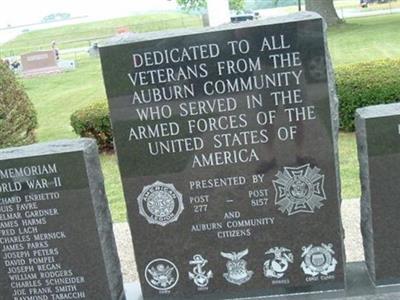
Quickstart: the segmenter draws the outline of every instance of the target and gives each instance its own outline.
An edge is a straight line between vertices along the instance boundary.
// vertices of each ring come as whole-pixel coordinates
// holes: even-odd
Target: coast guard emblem
[[[323,205],[322,201],[326,200],[326,197],[324,189],[324,175],[320,174],[320,169],[316,167],[312,168],[308,164],[298,167],[284,167],[283,173],[281,170],[276,174],[277,179],[273,181],[276,193],[275,198],[275,203],[281,212],[286,213],[290,216],[299,213],[314,213],[315,209],[321,208]]]
[[[253,271],[247,271],[247,262],[242,258],[249,253],[248,249],[245,250],[237,253],[236,252],[228,253],[221,252],[221,256],[229,260],[226,265],[228,272],[223,274],[224,278],[229,282],[236,285],[241,285],[249,281],[252,277],[254,273]]]
[[[172,184],[168,184],[158,181],[150,185],[144,187],[142,192],[138,197],[139,211],[141,215],[145,217],[149,224],[156,224],[161,226],[165,226],[170,223],[177,221],[184,208],[182,198],[182,194],[178,192]]]
[[[314,277],[318,275],[328,275],[335,271],[338,261],[332,256],[336,253],[333,250],[333,245],[331,244],[326,245],[322,243],[321,246],[315,246],[311,245],[307,247],[303,247],[303,254],[302,252],[303,261],[301,267],[306,275],[309,275]]]

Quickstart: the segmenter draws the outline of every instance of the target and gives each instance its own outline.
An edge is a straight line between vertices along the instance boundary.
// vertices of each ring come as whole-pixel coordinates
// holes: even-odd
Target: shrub
[[[100,151],[110,151],[114,149],[113,141],[109,111],[106,101],[104,101],[94,103],[75,112],[71,116],[71,125],[76,133],[82,137],[87,137],[96,139],[98,146]]]
[[[18,146],[35,142],[35,134],[34,130],[37,125],[37,117],[33,105],[29,99],[21,83],[17,79],[14,74],[5,63],[3,63],[0,58],[0,148],[4,148],[12,146]]]
[[[357,64],[345,65],[335,69],[338,95],[340,103],[339,102],[340,128],[346,131],[354,131],[354,117],[356,109],[361,107],[380,104],[391,103],[400,101],[400,60],[383,60]]]

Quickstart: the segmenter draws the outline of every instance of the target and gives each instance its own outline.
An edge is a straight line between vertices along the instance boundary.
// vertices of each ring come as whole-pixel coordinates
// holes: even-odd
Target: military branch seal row
[[[198,291],[207,291],[211,280],[217,276],[210,268],[212,264],[200,254],[196,254],[189,263],[194,269],[188,273],[188,278],[180,278],[178,266],[166,258],[159,258],[152,261],[147,265],[145,272],[146,282],[153,288],[163,294],[167,293],[175,287],[179,280],[192,280]],[[305,275],[305,281],[313,281],[334,279],[334,275],[330,275],[335,271],[338,262],[335,258],[335,253],[331,245],[321,244],[321,246],[316,246],[310,245],[303,248],[301,268]],[[269,257],[263,264],[263,270],[265,278],[272,280],[272,284],[278,284],[285,285],[290,284],[289,268],[295,261],[292,251],[283,247],[274,247],[264,253]],[[250,281],[255,273],[254,271],[248,270],[248,264],[245,258],[249,253],[249,249],[238,252],[221,252],[220,255],[227,259],[226,270],[222,275],[226,282],[237,286],[241,286]]]

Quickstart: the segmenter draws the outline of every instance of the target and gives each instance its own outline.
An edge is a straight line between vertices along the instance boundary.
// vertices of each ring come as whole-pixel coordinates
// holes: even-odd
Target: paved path
[[[343,200],[342,213],[343,225],[345,229],[345,243],[347,259],[348,262],[359,261],[364,260],[362,241],[360,230],[360,216],[359,199],[354,199],[350,200]],[[127,223],[118,223],[114,225],[114,230],[117,242],[118,251],[120,256],[123,274],[125,282],[133,282],[138,278],[135,261],[134,259],[130,231]]]

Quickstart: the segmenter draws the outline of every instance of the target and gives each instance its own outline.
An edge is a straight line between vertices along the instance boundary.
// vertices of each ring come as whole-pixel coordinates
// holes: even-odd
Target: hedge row
[[[338,96],[340,103],[339,107],[340,121],[340,128],[345,131],[354,131],[354,116],[357,108],[372,105],[397,102],[400,101],[400,60],[384,60],[365,63],[348,65],[339,67],[335,70]],[[106,102],[102,101],[91,105],[76,112],[71,117],[71,123],[76,133],[83,137],[92,137],[97,139],[100,150],[113,150],[113,145],[112,134],[108,108]]]
[[[340,129],[347,131],[354,131],[354,116],[357,108],[373,105],[391,103],[400,101],[400,60],[384,60],[358,64],[348,65],[340,67],[335,70],[336,76],[337,90],[340,103],[339,109],[340,123]]]
[[[30,144],[35,142],[35,133],[34,131],[37,125],[37,117],[33,105],[29,99],[21,83],[16,78],[14,74],[5,63],[4,64],[0,58],[0,148],[4,148],[12,146],[18,146],[26,144]]]

